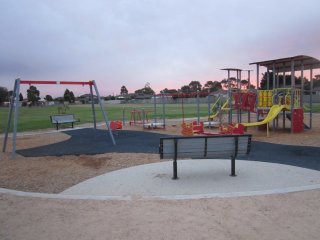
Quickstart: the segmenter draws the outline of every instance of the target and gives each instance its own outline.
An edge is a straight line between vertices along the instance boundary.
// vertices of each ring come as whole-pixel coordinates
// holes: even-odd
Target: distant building
[[[315,93],[315,95],[320,95],[320,86],[318,87],[314,87],[313,90]]]
[[[81,102],[83,104],[90,104],[92,102],[91,95],[92,94],[86,94],[82,95],[76,98],[76,100]],[[93,98],[94,104],[98,104],[98,97],[95,95],[93,95]]]

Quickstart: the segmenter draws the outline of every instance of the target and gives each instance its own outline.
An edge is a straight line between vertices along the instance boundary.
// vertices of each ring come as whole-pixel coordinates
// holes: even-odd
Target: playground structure
[[[140,125],[140,124],[144,125],[144,124],[149,122],[148,113],[152,111],[149,110],[141,109],[134,109],[130,111],[132,112],[131,113],[130,118],[129,125]]]
[[[257,71],[257,86],[259,86],[259,72],[261,66],[267,68],[267,82],[266,90],[258,90],[257,107],[257,122],[253,123],[242,123],[246,126],[258,126],[263,124],[267,124],[267,130],[268,128],[268,123],[273,121],[273,129],[277,128],[279,115],[282,111],[283,130],[285,127],[285,123],[286,117],[291,123],[291,133],[297,133],[301,132],[306,128],[312,129],[312,114],[313,70],[320,68],[320,61],[312,57],[301,55],[297,56],[251,63],[249,65],[256,65]],[[305,92],[309,94],[309,125],[304,124],[304,117],[303,96]],[[305,70],[309,70],[310,75],[310,91],[308,92],[304,89],[305,84],[304,79]],[[295,75],[296,71],[300,72],[300,78],[301,84],[297,86]],[[286,84],[286,73],[290,72],[290,83]],[[267,115],[263,120],[258,118],[263,115],[264,111]],[[282,87],[280,80],[280,74],[282,77]],[[272,71],[272,79],[270,79],[270,74]]]
[[[256,112],[256,92],[250,88],[251,84],[250,79],[250,74],[251,70],[244,70],[236,68],[224,68],[223,70],[227,71],[227,93],[225,94],[218,93],[216,100],[210,109],[210,113],[208,117],[208,122],[203,123],[207,126],[213,125],[218,126],[221,134],[228,133],[233,133],[233,129],[235,133],[243,132],[242,127],[239,127],[233,124],[233,111],[237,111],[237,121],[238,123],[242,121],[242,114],[245,110],[248,114],[248,122],[250,122],[250,113]],[[248,85],[246,90],[242,90],[240,84],[242,71],[247,71],[248,78]],[[236,81],[236,86],[231,87],[231,73],[236,72],[236,77],[232,78]],[[223,126],[223,115],[228,114],[227,127]]]
[[[14,84],[14,88],[12,97],[10,103],[10,109],[8,113],[7,123],[6,127],[4,140],[3,147],[2,151],[5,152],[6,150],[8,136],[12,118],[12,114],[14,111],[13,118],[13,134],[12,141],[13,139],[12,148],[12,156],[14,159],[16,152],[16,140],[18,121],[19,103],[20,85],[23,84],[35,85],[40,84],[57,85],[88,85],[90,89],[91,99],[91,103],[93,116],[94,128],[97,129],[95,108],[93,98],[93,88],[98,98],[99,105],[103,115],[106,125],[108,131],[113,144],[116,145],[116,143],[111,130],[106,112],[104,111],[104,107],[99,94],[98,88],[94,80],[84,82],[60,81],[46,81],[30,80],[26,80],[16,79]]]
[[[228,72],[227,82],[228,88],[226,97],[223,104],[220,98],[215,102],[212,108],[212,114],[208,116],[210,121],[215,118],[219,117],[220,126],[222,124],[221,114],[228,114],[228,128],[221,126],[220,129],[230,129],[233,127],[238,128],[238,124],[248,127],[266,125],[269,130],[269,124],[272,120],[273,129],[278,128],[279,116],[282,112],[283,120],[283,129],[285,129],[285,120],[288,119],[291,123],[291,133],[298,133],[306,129],[312,129],[312,100],[313,84],[312,80],[313,74],[313,70],[320,68],[320,61],[311,57],[302,55],[293,57],[250,63],[257,65],[257,81],[256,85],[259,89],[259,67],[267,67],[267,85],[265,90],[254,90],[249,87],[245,90],[241,90],[240,84],[242,71],[248,71],[248,86],[251,86],[250,79],[250,70],[243,70],[235,68],[228,68],[222,69]],[[304,93],[309,93],[309,104],[308,108],[309,114],[309,124],[304,124],[304,114],[303,97]],[[304,70],[310,70],[310,92],[304,91]],[[231,72],[236,72],[235,80],[237,84],[236,88],[231,87]],[[300,71],[300,85],[296,85],[295,71]],[[255,122],[251,122],[251,118],[250,113],[256,113],[257,117]],[[243,121],[243,112],[248,112],[248,122]],[[287,72],[290,72],[290,84],[285,81]],[[281,87],[279,74],[282,73],[282,85]],[[235,124],[233,118],[234,112],[236,112],[236,122]],[[270,71],[272,71],[272,79],[270,79]]]
[[[165,129],[166,123],[166,117],[165,112],[166,104],[164,96],[164,94],[159,94],[161,95],[154,95],[153,98],[153,108],[152,110],[148,109],[149,110],[143,109],[134,109],[130,111],[130,118],[129,125],[142,125],[143,129],[150,129],[161,128]],[[157,112],[157,97],[159,97],[158,99],[161,99],[162,109],[162,113],[161,115],[162,121],[159,121]],[[151,122],[149,121],[149,117],[153,112],[153,121]],[[123,110],[123,122],[125,125],[125,110]]]

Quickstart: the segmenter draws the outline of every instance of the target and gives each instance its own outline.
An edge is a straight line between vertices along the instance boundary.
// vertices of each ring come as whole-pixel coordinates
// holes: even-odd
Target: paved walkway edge
[[[220,193],[210,194],[188,195],[179,195],[171,196],[173,195],[153,196],[142,196],[138,195],[122,196],[106,196],[74,195],[51,194],[47,193],[26,192],[1,188],[0,189],[0,194],[7,194],[24,197],[33,197],[51,199],[58,199],[81,200],[120,200],[124,201],[139,200],[190,200],[194,199],[217,198],[239,197],[252,196],[264,195],[275,194],[284,194],[293,192],[297,192],[311,190],[320,189],[320,184],[315,184],[313,185],[303,186],[297,187],[293,187],[280,189],[276,189],[260,191],[235,192],[231,193]]]

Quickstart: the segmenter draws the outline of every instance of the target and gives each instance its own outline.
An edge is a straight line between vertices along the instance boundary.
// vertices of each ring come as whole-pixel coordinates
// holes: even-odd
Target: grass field
[[[18,130],[19,132],[39,129],[54,128],[50,122],[50,115],[58,114],[58,106],[49,106],[47,107],[23,107],[19,109],[19,115]],[[109,104],[104,107],[110,120],[122,120],[123,110],[125,110],[125,117],[126,121],[130,120],[131,111],[134,109],[143,109],[150,112],[148,114],[149,119],[154,119],[153,104],[146,105],[148,104],[141,105],[137,104]],[[80,119],[80,123],[86,123],[93,122],[91,105],[70,105],[67,113],[71,113]],[[166,119],[182,118],[182,108],[180,104],[166,104]],[[197,108],[196,104],[184,104],[184,118],[197,117]],[[0,133],[3,133],[6,125],[9,108],[0,108]],[[208,116],[208,104],[200,104],[200,116]],[[96,113],[97,121],[99,122],[103,121],[102,114],[98,105],[96,105]],[[157,119],[162,118],[162,105],[157,105]],[[313,112],[320,112],[320,104],[318,103],[313,105]]]
[[[51,128],[53,127],[50,121],[50,115],[58,114],[58,106],[49,106],[47,107],[25,107],[19,108],[19,112],[18,131],[27,131],[31,130]],[[148,114],[149,119],[154,119],[153,104],[148,104],[140,105],[136,104],[132,105],[126,104],[107,104],[105,107],[109,120],[122,120],[123,116],[123,111],[124,109],[126,121],[130,120],[132,109],[144,109]],[[93,117],[91,107],[91,105],[69,105],[69,109],[66,113],[71,113],[80,119],[80,123],[88,123],[93,122]],[[182,118],[182,110],[180,104],[167,104],[165,110],[166,114],[166,118]],[[3,133],[6,125],[9,108],[0,108],[0,133]],[[196,104],[186,104],[184,107],[184,114],[186,118],[197,116],[197,111]],[[95,104],[97,122],[103,121],[103,117],[99,106]],[[208,108],[206,104],[200,105],[200,116],[207,116],[208,112]],[[162,105],[157,105],[157,119],[162,118]]]

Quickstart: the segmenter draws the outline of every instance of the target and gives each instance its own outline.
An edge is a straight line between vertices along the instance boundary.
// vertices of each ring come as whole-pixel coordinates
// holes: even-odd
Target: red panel
[[[59,83],[57,84],[66,85],[93,85],[92,81],[84,82],[77,82],[65,81],[61,81],[56,83]]]
[[[21,79],[20,84],[53,84],[70,85],[93,85],[93,82],[91,81],[85,82],[81,82],[77,81],[79,82],[65,81],[44,81],[28,80],[22,80]]]
[[[22,80],[21,79],[20,84],[57,84],[57,82],[55,81],[42,81],[26,80]]]

